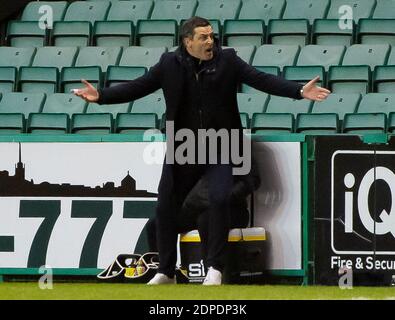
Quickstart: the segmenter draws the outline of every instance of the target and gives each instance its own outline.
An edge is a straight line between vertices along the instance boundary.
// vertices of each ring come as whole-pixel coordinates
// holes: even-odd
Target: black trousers
[[[204,262],[206,267],[212,267],[222,271],[224,267],[226,256],[228,234],[230,226],[230,200],[233,183],[232,168],[230,164],[196,165],[180,165],[176,164],[172,165],[165,163],[162,172],[162,176],[159,185],[156,218],[157,242],[160,263],[158,272],[166,274],[170,277],[174,276],[175,268],[177,257],[177,239],[178,235],[177,218],[185,198],[192,188],[203,175],[207,175],[209,195],[209,209],[199,219],[198,225],[205,225],[200,232],[203,249]]]

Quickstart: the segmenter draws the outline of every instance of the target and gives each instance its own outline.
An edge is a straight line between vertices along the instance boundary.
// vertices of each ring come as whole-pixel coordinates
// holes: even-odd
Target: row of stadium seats
[[[271,44],[283,44],[304,46],[310,44],[335,45],[342,45],[349,46],[353,44],[395,44],[395,19],[361,19],[357,29],[353,24],[348,28],[342,28],[337,19],[325,20],[315,20],[311,28],[306,19],[298,19],[280,20],[270,20],[267,27],[262,20],[226,20],[222,29],[215,21],[211,21],[215,35],[221,39],[223,45],[232,46],[259,46],[266,43]],[[39,23],[32,21],[9,21],[6,39],[6,45],[17,47],[37,47],[50,45],[59,46],[122,46],[126,47],[132,45],[148,47],[171,47],[179,45],[179,27],[176,20],[164,19],[160,20],[139,20],[135,26],[132,21],[95,21],[93,28],[89,21],[56,21],[50,30],[41,27]]]
[[[97,88],[111,86],[134,79],[145,74],[147,69],[143,67],[109,66],[104,74],[100,66],[90,67],[64,67],[60,73],[56,67],[20,67],[19,71],[14,67],[0,67],[0,93],[12,92],[43,93],[49,94],[58,92],[63,93],[69,93],[71,89],[84,87],[80,79],[85,79]],[[360,93],[364,94],[369,92],[390,93],[395,93],[395,65],[389,66],[377,66],[372,73],[369,66],[332,66],[327,73],[322,66],[284,66],[282,77],[305,84],[316,76],[320,76],[319,84],[330,89],[334,93]],[[280,69],[276,67],[257,67],[259,70],[280,76]],[[261,93],[261,92],[242,83],[240,91],[244,93]]]
[[[253,46],[245,47],[235,47],[237,54],[246,62],[254,66],[278,66],[281,70],[286,66],[323,66],[327,72],[330,66],[346,65],[367,65],[373,70],[375,66],[386,65],[395,65],[395,50],[389,45],[353,45],[347,48],[343,46],[329,46],[309,45],[305,47],[282,45],[263,45],[257,48]],[[32,47],[26,48],[0,47],[0,66],[10,66],[19,67],[23,66],[46,67],[55,67],[59,68],[77,66],[100,66],[102,70],[107,70],[109,65],[150,67],[159,61],[161,55],[167,51],[167,47],[147,48],[133,46],[124,48],[120,47],[44,47],[36,48]]]

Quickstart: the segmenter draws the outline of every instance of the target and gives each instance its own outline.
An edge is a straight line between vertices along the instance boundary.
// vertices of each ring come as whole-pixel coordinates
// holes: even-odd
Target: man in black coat
[[[166,102],[166,126],[174,125],[175,133],[188,128],[196,137],[200,130],[231,131],[242,129],[237,103],[237,89],[241,82],[259,90],[275,95],[298,99],[306,98],[316,101],[322,101],[329,95],[329,90],[316,86],[317,77],[304,85],[258,71],[238,57],[234,49],[222,50],[214,36],[213,30],[208,20],[198,17],[192,17],[183,24],[181,31],[181,45],[175,52],[164,53],[157,64],[152,67],[146,75],[134,80],[117,86],[97,90],[83,79],[86,88],[75,90],[75,94],[90,102],[102,104],[122,103],[138,99],[162,88]],[[204,285],[221,285],[229,227],[230,197],[233,184],[234,163],[229,159],[233,151],[225,148],[217,149],[217,156],[221,156],[221,163],[193,161],[185,163],[174,158],[174,149],[169,148],[169,143],[174,141],[174,137],[167,136],[167,152],[158,189],[158,198],[156,215],[157,223],[157,237],[160,262],[158,273],[148,284],[166,284],[175,282],[174,275],[177,256],[177,228],[176,217],[188,193],[202,176],[207,177],[210,207],[207,245],[208,249],[206,263],[208,270]],[[180,141],[176,141],[176,147],[180,145]]]

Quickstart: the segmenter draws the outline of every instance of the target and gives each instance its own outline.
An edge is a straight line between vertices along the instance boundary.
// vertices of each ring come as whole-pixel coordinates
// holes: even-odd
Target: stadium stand
[[[117,84],[135,79],[143,75],[147,72],[147,68],[145,67],[138,67],[116,66],[109,66],[106,73],[105,86],[109,87]]]
[[[298,114],[296,119],[295,130],[298,133],[311,134],[315,135],[320,134],[333,134],[338,133],[340,129],[339,126],[339,122],[338,115],[334,113],[317,113],[315,114]]]
[[[24,133],[25,129],[25,118],[24,114],[20,113],[0,113],[0,135],[10,135]]]
[[[158,118],[156,114],[152,113],[142,113],[138,114],[126,113],[119,113],[115,121],[115,133],[120,133],[124,134],[131,133],[142,133],[148,129],[157,129]]]
[[[113,127],[113,118],[111,113],[99,113],[95,114],[93,113],[87,114],[83,114],[73,113],[71,120],[71,130],[70,128],[71,133],[86,134],[108,134],[112,133]]]
[[[17,68],[15,67],[0,67],[0,93],[11,92],[15,90],[17,79]]]
[[[346,114],[343,123],[343,133],[354,134],[368,134],[385,133],[387,124],[386,123],[386,114],[382,113],[359,113],[357,114]]]
[[[69,129],[70,123],[69,115],[64,113],[31,113],[27,121],[26,129],[27,133],[36,134],[64,134],[69,133],[70,127]]]
[[[25,92],[32,92],[49,94],[56,93],[58,90],[59,73],[57,67],[21,67],[19,70],[18,91]]]
[[[294,115],[287,113],[259,113],[254,114],[251,122],[251,132],[257,134],[288,134],[294,132]]]
[[[90,67],[63,67],[60,78],[60,92],[66,93],[70,93],[72,89],[82,88],[83,84],[81,83],[81,79],[84,79],[88,81],[94,86],[98,89],[102,84],[102,69],[98,66],[94,66]]]

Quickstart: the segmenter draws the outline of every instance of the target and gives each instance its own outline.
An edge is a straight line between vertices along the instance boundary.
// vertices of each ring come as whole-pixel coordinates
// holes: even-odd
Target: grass
[[[341,289],[337,287],[315,286],[264,285],[226,285],[218,287],[204,287],[200,285],[177,285],[147,286],[143,284],[65,283],[53,283],[53,289],[40,289],[37,282],[5,282],[0,284],[0,299],[12,300],[16,299],[21,300],[27,299],[32,300],[88,300],[92,299],[101,300],[195,300],[303,300],[378,299],[395,299],[395,288],[389,287],[355,287],[351,289]]]

